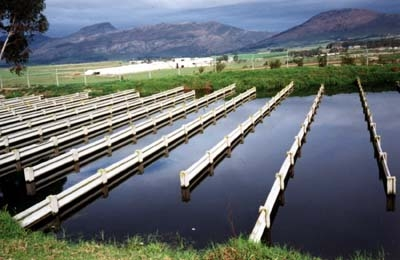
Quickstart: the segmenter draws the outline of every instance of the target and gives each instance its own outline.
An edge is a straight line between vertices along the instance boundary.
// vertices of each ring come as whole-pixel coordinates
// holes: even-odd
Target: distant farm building
[[[143,62],[138,62],[128,65],[116,67],[104,68],[91,70],[87,70],[84,75],[119,75],[136,73],[167,69],[187,68],[194,67],[203,67],[212,66],[214,59],[210,57],[206,58],[177,58],[167,61],[155,61],[148,63]]]

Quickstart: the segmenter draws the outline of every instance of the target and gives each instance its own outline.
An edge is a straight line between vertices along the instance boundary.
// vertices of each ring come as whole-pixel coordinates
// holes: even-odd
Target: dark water
[[[258,99],[250,102],[206,129],[204,133],[192,137],[188,144],[184,144],[169,153],[169,157],[164,157],[146,167],[143,174],[130,175],[120,184],[109,192],[107,197],[92,201],[63,221],[58,235],[74,239],[114,239],[122,241],[130,236],[139,235],[158,234],[162,240],[171,241],[179,235],[195,247],[202,248],[212,242],[222,242],[237,235],[250,233],[258,216],[258,207],[263,204],[275,179],[275,174],[279,169],[312,103],[314,96],[288,98],[246,137],[245,141],[233,150],[231,158],[226,158],[215,168],[213,176],[207,176],[195,187],[191,189],[189,202],[183,201],[178,172],[187,168],[208,150],[264,104],[267,99]],[[339,255],[346,256],[358,250],[376,253],[383,248],[388,259],[400,259],[400,216],[397,210],[387,212],[387,200],[382,182],[379,178],[379,171],[358,94],[343,94],[324,97],[294,169],[295,178],[289,180],[285,195],[285,205],[279,208],[271,230],[271,239],[274,244],[284,244],[312,254],[328,258]],[[389,166],[393,175],[398,175],[400,168],[400,139],[397,134],[400,127],[400,95],[396,92],[368,93],[367,97],[381,136],[383,149],[388,153]],[[72,185],[114,162],[119,160],[198,116],[194,114],[160,130],[156,134],[140,139],[136,145],[128,145],[114,152],[111,157],[103,157],[81,168],[78,174],[72,173],[58,182],[57,192]],[[3,201],[21,209],[49,194],[51,190],[45,190],[33,198],[28,199],[20,194],[18,203],[11,196],[3,197]]]

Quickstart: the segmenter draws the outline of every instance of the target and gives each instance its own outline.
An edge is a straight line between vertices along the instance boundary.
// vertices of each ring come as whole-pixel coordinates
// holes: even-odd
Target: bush
[[[225,63],[219,62],[217,62],[216,66],[216,70],[217,72],[221,72],[225,67],[226,66]]]
[[[298,67],[302,67],[304,64],[304,58],[302,57],[297,57],[293,59],[293,62],[297,64]]]
[[[327,65],[327,55],[320,55],[319,53],[318,58],[318,63],[319,67],[326,67]]]
[[[365,56],[361,56],[359,59],[359,60],[362,66],[363,65],[367,65],[367,57]]]
[[[281,61],[278,59],[274,60],[276,61],[271,61],[270,63],[270,67],[271,69],[280,68],[282,64],[281,65]]]
[[[341,65],[356,65],[356,58],[349,55],[350,54],[345,54],[347,55],[341,57]]]
[[[204,72],[205,68],[201,66],[201,67],[198,68],[198,70],[200,74]]]
[[[224,54],[224,55],[217,58],[218,63],[219,62],[224,61],[228,61],[229,58],[228,55]]]
[[[268,61],[265,61],[263,65],[263,66],[267,67],[268,65]]]

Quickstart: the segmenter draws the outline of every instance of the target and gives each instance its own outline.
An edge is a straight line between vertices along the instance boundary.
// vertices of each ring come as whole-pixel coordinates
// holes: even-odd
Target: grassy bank
[[[354,92],[357,88],[348,88],[348,86],[353,86],[357,76],[359,76],[367,90],[384,87],[394,87],[396,81],[400,81],[400,65],[387,65],[383,66],[342,66],[338,67],[330,66],[322,68],[316,67],[304,67],[284,68],[269,70],[264,69],[258,70],[226,71],[218,73],[210,72],[194,75],[174,76],[170,76],[162,78],[137,80],[126,80],[101,83],[96,83],[85,86],[82,84],[73,84],[59,87],[55,86],[41,86],[33,88],[28,88],[16,90],[3,90],[3,94],[7,96],[19,96],[29,94],[43,94],[46,96],[55,96],[68,94],[86,90],[90,90],[92,96],[103,95],[126,89],[135,88],[144,96],[159,92],[164,90],[183,85],[191,89],[201,90],[208,86],[216,90],[235,82],[240,92],[253,86],[257,87],[259,96],[269,96],[275,94],[280,89],[294,79],[297,89],[297,95],[305,95],[314,93],[321,83],[325,84],[327,90],[327,94],[332,94],[344,92]]]
[[[234,239],[223,245],[215,245],[212,247],[201,251],[187,248],[183,245],[178,245],[172,248],[166,244],[155,241],[145,241],[140,238],[134,238],[127,240],[124,244],[108,243],[86,242],[74,243],[55,239],[54,237],[38,232],[28,232],[19,227],[13,220],[7,212],[0,212],[0,259],[98,259],[178,259],[205,259],[209,260],[240,259],[319,259],[286,248],[268,247],[262,245],[249,242],[243,238]]]
[[[195,260],[239,260],[250,259],[254,260],[261,259],[322,259],[284,247],[268,247],[264,245],[250,242],[244,237],[232,239],[228,242],[224,244],[217,244],[203,250],[195,250],[187,247],[183,244],[179,244],[173,247],[150,239],[145,240],[137,237],[129,239],[124,243],[120,244],[110,242],[104,243],[85,241],[74,243],[63,240],[59,240],[50,235],[47,235],[40,232],[34,232],[26,231],[19,226],[6,211],[0,211],[0,259],[94,259],[98,260],[103,259],[160,259],[165,260],[180,259],[184,260],[188,259]],[[357,253],[349,259],[383,259],[383,257],[370,257]]]

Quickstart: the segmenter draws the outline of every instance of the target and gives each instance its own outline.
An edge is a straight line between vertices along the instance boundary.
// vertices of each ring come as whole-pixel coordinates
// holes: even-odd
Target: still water
[[[102,198],[92,201],[63,220],[57,235],[73,239],[114,239],[122,241],[131,236],[157,234],[161,240],[171,242],[179,236],[195,247],[202,248],[213,242],[221,242],[240,234],[249,235],[258,216],[258,209],[264,202],[275,179],[275,174],[279,169],[312,103],[314,96],[304,97],[289,97],[256,127],[255,132],[248,135],[243,143],[233,150],[231,158],[226,158],[215,168],[213,176],[207,176],[183,198],[178,174],[195,162],[208,150],[264,104],[268,99],[256,99],[240,107],[225,118],[220,119],[216,125],[211,125],[201,134],[192,137],[187,144],[183,144],[170,152],[169,157],[163,157],[146,167],[143,174],[132,174]],[[400,215],[398,210],[387,211],[387,200],[382,182],[379,178],[379,171],[358,93],[324,96],[294,169],[294,178],[290,179],[285,194],[285,205],[279,208],[271,229],[270,237],[273,244],[286,245],[321,257],[330,258],[340,255],[347,256],[358,250],[375,253],[383,249],[388,259],[400,259]],[[51,193],[56,193],[95,173],[97,169],[105,167],[131,154],[135,151],[195,118],[198,114],[193,114],[171,125],[158,130],[157,134],[140,139],[136,145],[130,144],[116,151],[109,157],[103,157],[81,168],[79,174],[71,173],[59,181],[56,187],[45,189],[33,197],[28,197],[20,192],[18,196],[5,195],[3,184],[1,204],[8,204],[20,210]],[[400,95],[396,92],[366,93],[377,126],[377,131],[382,137],[382,147],[388,154],[389,167],[393,175],[398,175],[400,168],[400,140],[397,133],[400,128]]]

